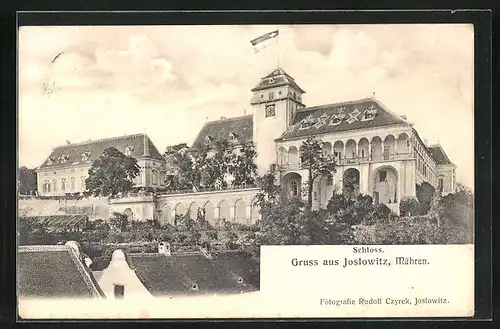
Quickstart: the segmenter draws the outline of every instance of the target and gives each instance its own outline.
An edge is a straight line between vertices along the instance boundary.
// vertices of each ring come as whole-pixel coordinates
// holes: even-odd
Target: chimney
[[[171,256],[171,247],[169,243],[161,242],[160,242],[158,246],[158,253],[167,256]]]
[[[68,140],[66,140],[66,144],[69,145],[72,143]]]

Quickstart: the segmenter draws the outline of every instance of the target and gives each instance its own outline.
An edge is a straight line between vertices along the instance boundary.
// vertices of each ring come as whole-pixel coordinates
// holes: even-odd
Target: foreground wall
[[[20,213],[30,216],[38,216],[36,215],[44,216],[64,214],[83,214],[88,215],[91,220],[98,219],[107,219],[108,217],[110,207],[106,198],[97,198],[91,197],[78,200],[53,200],[41,199],[34,197],[28,199],[24,198],[20,198],[18,201],[18,208]]]

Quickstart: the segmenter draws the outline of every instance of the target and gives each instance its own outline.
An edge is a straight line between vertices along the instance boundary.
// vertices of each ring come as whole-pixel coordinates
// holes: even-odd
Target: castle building
[[[279,183],[290,197],[304,197],[303,188],[307,183],[308,171],[300,162],[301,146],[310,136],[321,140],[323,152],[335,161],[335,171],[322,174],[313,183],[313,209],[325,208],[334,192],[343,193],[348,189],[352,193],[361,193],[372,196],[375,203],[385,203],[394,213],[399,213],[399,204],[402,199],[416,197],[417,184],[428,182],[443,194],[453,193],[456,187],[455,176],[456,167],[450,160],[441,145],[427,145],[404,115],[394,113],[374,97],[351,101],[308,107],[303,102],[304,91],[293,78],[281,68],[277,68],[267,75],[251,90],[253,94],[250,103],[253,108],[253,114],[207,122],[199,132],[190,148],[195,149],[208,141],[224,139],[230,141],[237,151],[242,144],[254,143],[257,153],[256,163],[259,175],[275,172]],[[134,135],[78,144],[69,144],[55,148],[49,157],[38,170],[39,195],[57,195],[84,190],[84,180],[94,159],[101,155],[106,147],[113,146],[122,152],[137,158],[142,171],[136,182],[137,186],[164,187],[164,179],[166,171],[176,172],[160,154],[146,135]],[[230,186],[222,190],[212,189],[201,191],[171,191],[153,196],[143,196],[139,199],[127,198],[111,201],[112,211],[125,213],[136,220],[156,218],[166,222],[173,222],[176,216],[189,212],[194,220],[199,209],[203,210],[208,221],[216,225],[224,220],[249,224],[255,222],[259,217],[258,207],[255,203],[255,195],[260,191],[256,186]]]
[[[313,207],[317,208],[326,206],[334,191],[341,193],[344,187],[343,181],[353,183],[356,192],[371,195],[376,203],[384,203],[397,212],[399,202],[403,197],[416,197],[416,185],[426,181],[444,194],[452,193],[455,189],[455,166],[449,159],[441,145],[428,146],[405,116],[394,113],[374,97],[345,102],[308,107],[303,103],[302,97],[305,92],[290,75],[279,67],[264,77],[252,91],[251,105],[253,106],[253,115],[209,122],[202,128],[193,145],[197,145],[207,139],[227,138],[236,139],[241,143],[253,142],[256,148],[258,172],[261,176],[270,170],[276,171],[280,182],[289,196],[299,196],[308,176],[307,170],[300,163],[300,148],[306,139],[313,136],[323,141],[323,151],[335,159],[336,171],[319,177],[314,183]]]
[[[136,134],[79,143],[69,143],[54,148],[49,156],[37,170],[37,174],[38,194],[42,196],[61,196],[67,193],[79,193],[85,191],[85,181],[88,176],[88,170],[96,159],[102,155],[105,149],[114,147],[127,156],[131,156],[137,159],[141,174],[136,177],[135,185],[139,187],[144,187],[159,188],[164,187],[165,175],[165,160],[146,134]]]

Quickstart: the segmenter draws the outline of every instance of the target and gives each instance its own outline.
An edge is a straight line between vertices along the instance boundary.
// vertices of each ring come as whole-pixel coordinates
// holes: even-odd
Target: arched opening
[[[123,213],[126,217],[127,215],[127,219],[130,221],[134,220],[133,212],[130,208],[126,208]]]
[[[282,187],[287,197],[300,197],[301,195],[301,182],[302,178],[300,174],[296,173],[287,173],[282,179]]]
[[[380,160],[380,159],[382,156],[382,139],[378,136],[376,136],[372,138],[371,145],[371,150],[372,158],[375,160]]]
[[[239,199],[235,204],[235,221],[239,223],[245,223],[246,221],[246,204],[244,200]]]
[[[360,159],[361,160],[368,160],[369,158],[369,143],[368,139],[364,138],[361,138],[358,144],[358,156]]]
[[[175,208],[175,216],[184,216],[187,212],[187,207],[182,203],[178,203]]]
[[[345,155],[343,154],[344,150],[344,145],[342,141],[336,141],[334,144],[334,155],[335,159],[337,162],[341,162],[341,160]]]
[[[349,159],[352,159],[356,157],[356,141],[352,139],[349,139],[346,143],[346,152],[345,157]]]
[[[329,142],[324,142],[322,148],[324,154],[327,155],[332,155],[332,144]]]
[[[400,154],[406,154],[410,153],[410,143],[409,136],[405,133],[403,133],[399,135],[397,141],[397,153]]]
[[[227,200],[223,200],[219,205],[219,220],[223,220],[228,221],[230,220],[230,205],[228,201]]]
[[[297,165],[299,162],[298,151],[296,147],[295,146],[291,146],[289,149],[288,154],[288,163],[291,165]]]
[[[388,160],[392,158],[392,157],[395,153],[395,147],[396,141],[394,136],[390,134],[386,136],[385,140],[384,138],[384,143],[383,156],[384,160]]]
[[[190,218],[191,219],[196,221],[198,218],[198,213],[199,207],[197,203],[196,202],[192,202],[189,208]]]
[[[165,204],[162,209],[161,218],[161,224],[164,225],[168,223],[173,224],[172,211],[172,210],[170,206],[171,205]]]
[[[278,150],[278,165],[286,165],[288,161],[287,158],[287,152],[285,148],[284,147],[280,147]]]
[[[343,195],[347,196],[349,198],[355,198],[359,194],[360,188],[360,173],[357,169],[353,168],[349,168],[344,172],[343,179]]]
[[[397,189],[398,183],[398,175],[396,169],[390,166],[385,166],[378,169],[374,172],[373,179],[373,198],[375,203],[379,203],[390,204],[398,203],[399,198]]]
[[[251,224],[257,222],[260,218],[260,208],[256,199],[252,201],[251,216]]]
[[[209,222],[211,225],[215,225],[216,224],[215,215],[215,207],[213,203],[209,201],[207,201],[204,206],[205,218],[205,220]]]

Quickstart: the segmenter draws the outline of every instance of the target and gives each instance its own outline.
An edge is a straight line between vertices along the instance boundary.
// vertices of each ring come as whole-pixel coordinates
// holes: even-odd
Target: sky
[[[205,122],[223,117],[234,117],[253,113],[250,104],[251,90],[261,78],[274,70],[278,64],[306,91],[302,101],[308,106],[312,106],[365,98],[373,95],[393,112],[404,115],[430,144],[440,143],[449,157],[457,166],[457,180],[470,187],[474,185],[473,76],[473,27],[466,24],[428,24],[382,25],[295,25],[191,26],[108,26],[20,27],[18,47],[19,166],[37,167],[44,161],[54,147],[63,144],[146,132],[162,154],[167,146],[182,142],[191,143]],[[255,54],[250,41],[277,28],[281,34],[271,46]]]

